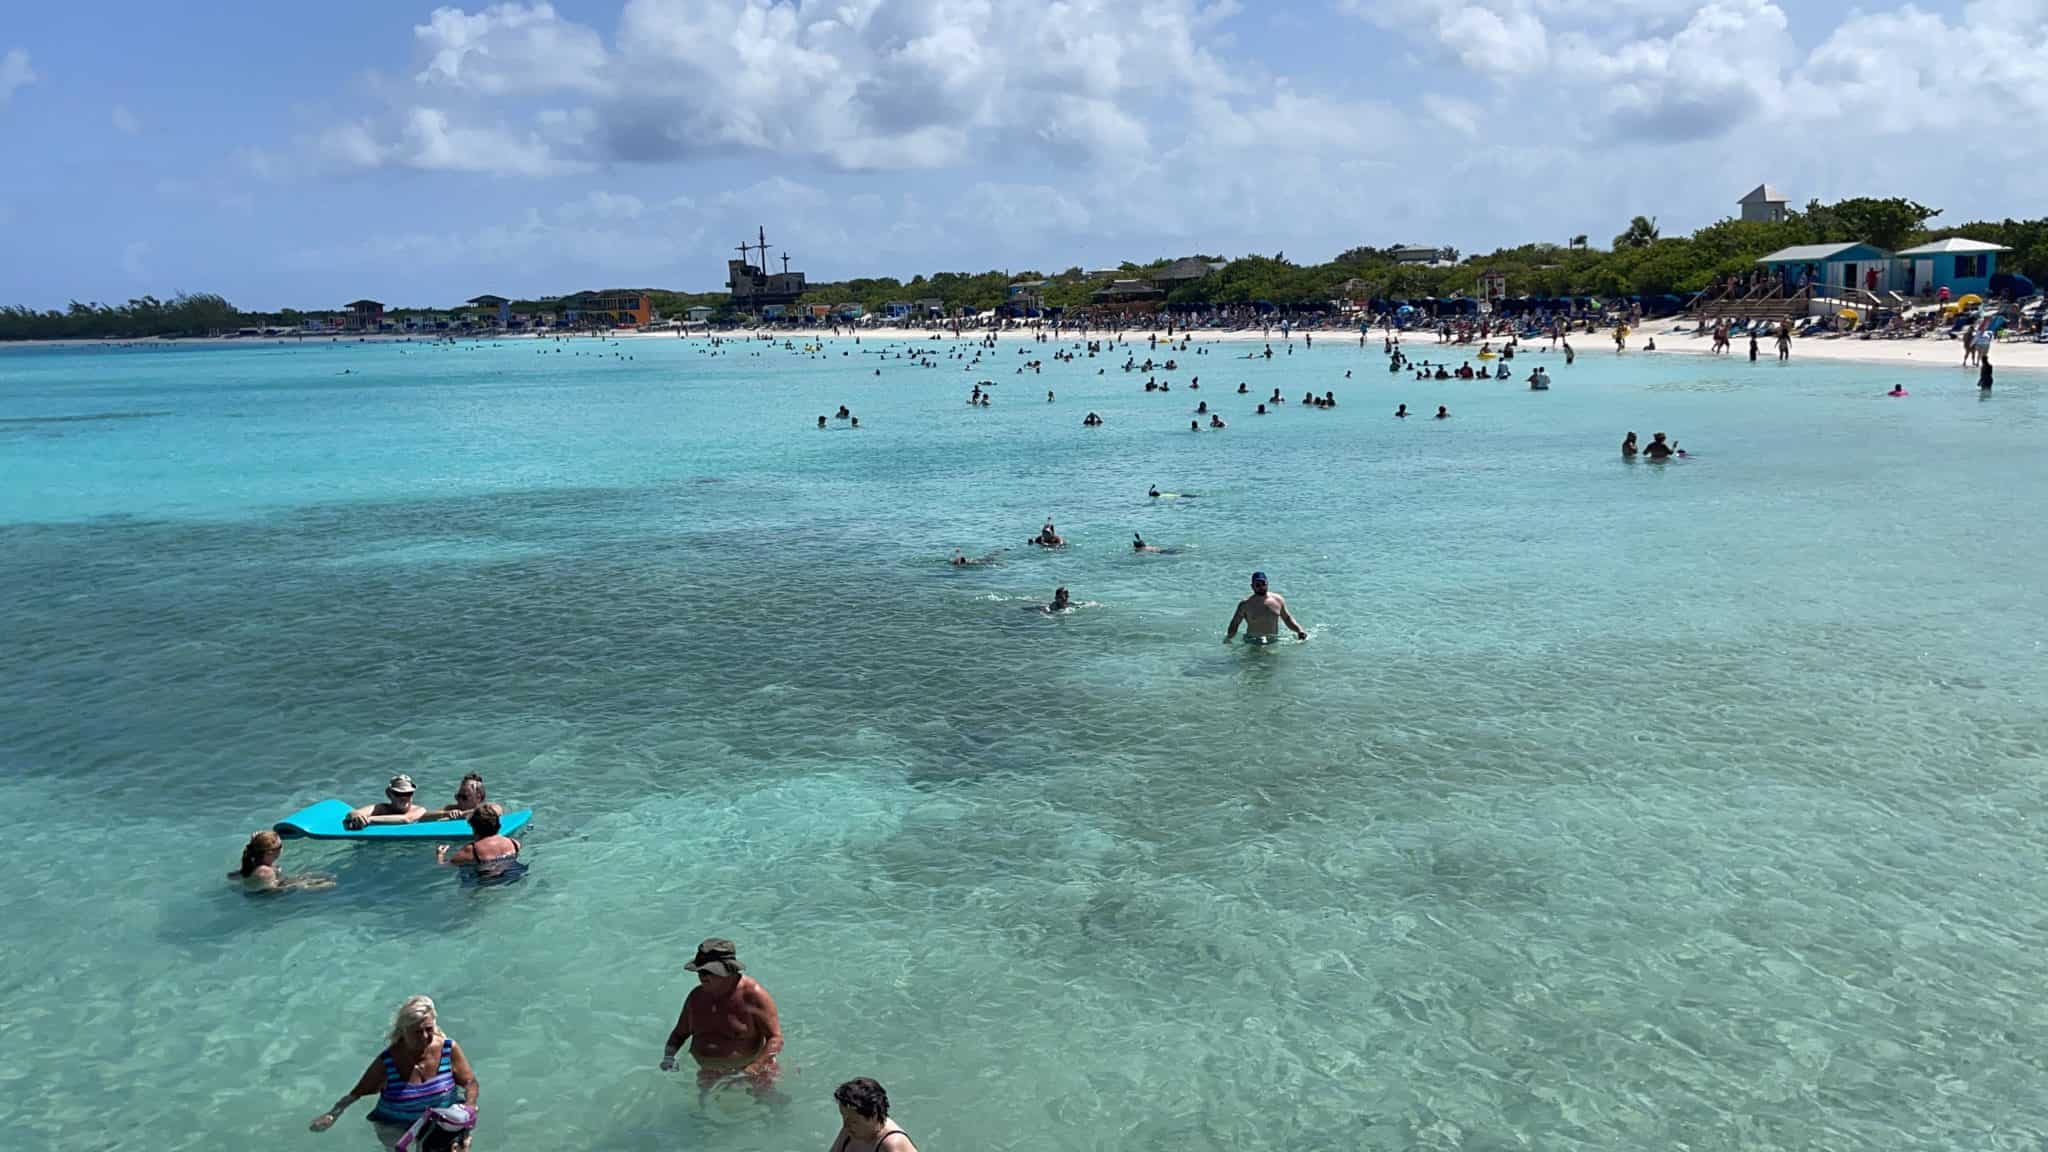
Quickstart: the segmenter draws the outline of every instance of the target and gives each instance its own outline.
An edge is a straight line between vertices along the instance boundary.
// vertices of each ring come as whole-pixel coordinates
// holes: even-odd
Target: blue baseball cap
[[[1267,584],[1268,582],[1266,575],[1263,571],[1255,571],[1251,577],[1252,584]]]

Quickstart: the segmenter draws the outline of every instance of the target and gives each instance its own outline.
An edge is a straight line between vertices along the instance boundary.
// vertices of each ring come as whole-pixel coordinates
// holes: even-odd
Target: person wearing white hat
[[[386,791],[386,800],[381,803],[358,807],[343,817],[343,827],[354,831],[373,824],[412,824],[429,815],[426,809],[412,802],[416,789],[409,775],[400,773],[392,777]]]

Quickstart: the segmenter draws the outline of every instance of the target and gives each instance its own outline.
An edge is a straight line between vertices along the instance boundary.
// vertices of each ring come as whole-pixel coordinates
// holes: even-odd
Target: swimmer
[[[1211,429],[1223,429],[1227,427],[1226,423],[1220,419],[1220,416],[1212,414],[1210,425]]]
[[[1434,417],[1439,420],[1449,418],[1449,414],[1446,406],[1440,405]]]
[[[827,426],[827,418],[821,414],[817,419],[817,428],[820,430],[824,430]]]
[[[239,869],[228,874],[229,879],[239,881],[245,891],[256,893],[273,893],[291,890],[315,890],[333,887],[335,880],[330,874],[308,873],[292,876],[281,874],[276,867],[282,851],[282,838],[274,831],[266,830],[253,834],[243,850]]]
[[[1279,625],[1283,623],[1301,640],[1307,640],[1307,634],[1292,618],[1283,598],[1270,592],[1266,575],[1262,571],[1251,574],[1251,595],[1240,601],[1226,631],[1225,644],[1233,641],[1240,625],[1245,626],[1248,642],[1266,643],[1277,637]]]
[[[1667,441],[1666,433],[1661,432],[1653,433],[1653,441],[1643,449],[1643,455],[1648,459],[1656,461],[1666,460],[1673,455],[1674,449]]]
[[[1910,394],[1901,385],[1895,385],[1893,389],[1885,394],[1889,397],[1905,397]]]
[[[1199,422],[1195,420],[1191,420],[1190,425],[1190,431],[1199,431],[1200,429]]]
[[[1037,537],[1033,538],[1030,543],[1047,548],[1053,548],[1064,547],[1067,542],[1056,531],[1052,520],[1047,520]]]
[[[860,422],[858,417],[850,417],[850,427],[854,429],[860,428]]]
[[[1071,610],[1073,606],[1068,589],[1064,585],[1056,588],[1052,602],[1044,606],[1043,611],[1049,614]]]
[[[412,802],[416,790],[409,775],[399,774],[392,777],[387,787],[385,802],[357,807],[343,817],[343,827],[349,830],[359,830],[369,825],[412,824],[426,818],[428,814],[425,808]]]
[[[965,555],[964,551],[956,548],[954,554],[948,562],[953,566],[962,567],[986,566],[996,564],[1001,553],[1001,549],[994,550],[979,557],[969,557]]]
[[[1262,403],[1257,406],[1256,414],[1268,414],[1267,406],[1263,403]]]
[[[1621,455],[1626,459],[1632,459],[1639,454],[1638,438],[1635,432],[1631,431],[1626,434],[1621,446]]]
[[[1409,415],[1407,407],[1404,402],[1398,406],[1394,416],[1398,418],[1405,418]]]

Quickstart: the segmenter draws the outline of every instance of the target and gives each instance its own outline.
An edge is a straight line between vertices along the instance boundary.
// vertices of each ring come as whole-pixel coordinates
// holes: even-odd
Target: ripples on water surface
[[[1948,372],[1585,355],[1542,396],[1510,383],[1414,383],[1338,340],[1266,364],[1183,354],[1204,389],[1146,396],[1115,355],[1016,377],[1017,341],[974,370],[916,368],[840,341],[821,359],[644,340],[578,356],[507,346],[0,352],[0,754],[7,813],[0,1129],[9,1148],[367,1147],[362,1103],[326,1138],[303,1128],[358,1075],[403,996],[428,991],[484,1083],[484,1148],[822,1148],[837,1127],[828,1091],[848,1075],[877,1075],[924,1148],[2031,1148],[2043,1141],[2043,854],[2038,843],[2044,543],[2040,382],[2008,371],[1990,403]],[[336,891],[252,902],[220,880],[249,832],[320,796],[365,798],[403,769],[438,803],[466,770],[482,771],[495,798],[537,806],[524,884],[465,889],[421,851],[292,843],[284,865],[337,871]],[[679,966],[704,936],[728,934],[783,1008],[791,1102],[780,1110],[695,1092],[653,1069],[689,979]],[[1316,639],[1257,651],[1216,642],[1250,569],[1264,567]],[[1614,449],[1626,429],[1673,432],[1696,460],[1624,467]],[[1251,412],[1272,389],[1338,391],[1338,410]],[[1027,610],[1062,582],[1095,606],[1055,618]],[[1077,546],[1055,555],[1020,547],[1048,514]],[[1010,550],[989,569],[948,568],[953,547]],[[1184,430],[1204,397],[1233,427]],[[961,403],[975,379],[997,380],[994,408]],[[809,427],[843,401],[863,429]],[[1131,531],[1182,555],[1131,556]],[[1389,419],[1400,401],[1453,420]],[[1149,502],[1148,483],[1200,499]]]

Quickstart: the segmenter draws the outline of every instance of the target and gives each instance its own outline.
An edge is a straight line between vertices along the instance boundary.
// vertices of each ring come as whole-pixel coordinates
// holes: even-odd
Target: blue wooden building
[[[1821,295],[1835,290],[1873,288],[1868,272],[1874,269],[1879,273],[1873,287],[1880,291],[1894,289],[1894,256],[1886,250],[1864,243],[1835,243],[1791,246],[1768,255],[1757,261],[1781,279],[1787,290],[1795,292],[1810,285]]]
[[[1966,294],[1991,295],[1991,284],[1999,254],[2012,250],[2004,246],[1960,237],[1952,237],[1907,249],[1896,254],[1901,267],[1902,291],[1909,295],[1931,295],[1946,287],[1952,300]]]

